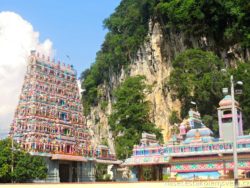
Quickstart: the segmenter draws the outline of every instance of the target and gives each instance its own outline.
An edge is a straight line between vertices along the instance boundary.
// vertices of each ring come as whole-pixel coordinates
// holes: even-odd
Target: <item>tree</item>
[[[168,82],[169,86],[172,91],[172,97],[177,98],[182,101],[182,117],[185,117],[190,107],[190,101],[195,101],[203,117],[204,122],[207,126],[215,131],[215,134],[218,134],[217,108],[219,102],[223,97],[221,89],[225,87],[230,87],[230,75],[234,75],[234,79],[237,80],[243,81],[243,93],[235,98],[239,101],[243,111],[243,119],[245,132],[249,134],[250,128],[246,126],[250,124],[250,119],[248,115],[250,112],[250,62],[238,62],[236,68],[228,68],[226,73],[221,72],[223,65],[222,61],[211,52],[207,52],[196,49],[189,49],[178,55],[173,63],[174,68],[170,75],[170,79]]]
[[[108,166],[107,164],[103,164],[97,163],[95,167],[96,167],[96,171],[95,178],[96,176],[96,181],[108,181],[110,180],[110,176],[111,175],[107,174],[107,166]]]
[[[250,8],[250,2],[247,0],[203,0],[187,0],[183,1],[179,0],[161,0],[156,7],[162,17],[166,20],[164,23],[167,28],[190,35],[203,36],[209,36],[214,39],[217,45],[232,45],[236,43],[241,43],[242,46],[249,47],[250,43],[250,38],[249,33],[250,29],[249,25],[250,17],[249,6]]]
[[[119,159],[123,159],[127,157],[131,154],[133,146],[136,144],[139,144],[140,137],[142,132],[156,133],[158,139],[161,139],[162,137],[160,129],[156,128],[155,124],[150,121],[149,113],[150,111],[150,103],[145,100],[145,93],[149,91],[149,86],[145,84],[145,77],[141,76],[136,76],[134,77],[129,77],[115,90],[114,95],[116,100],[112,107],[113,111],[109,118],[109,122],[114,135],[115,141],[116,152]]]
[[[250,133],[250,115],[249,117],[250,111],[250,62],[239,62],[236,69],[233,69],[229,70],[229,73],[234,75],[234,80],[237,81],[242,81],[243,83],[243,91],[241,95],[236,95],[236,100],[238,100],[242,109],[243,113],[243,121],[244,125],[245,133],[248,134]],[[228,77],[229,79],[229,74]]]
[[[121,69],[126,68],[136,59],[136,55],[141,45],[147,40],[149,21],[150,19],[154,23],[159,22],[165,36],[163,38],[168,37],[169,30],[174,34],[183,34],[187,37],[184,38],[185,47],[191,47],[194,36],[198,40],[205,37],[209,40],[208,48],[219,54],[238,43],[244,52],[250,45],[250,29],[249,25],[250,19],[250,0],[122,0],[120,4],[112,15],[108,18],[104,20],[104,26],[108,31],[101,49],[97,54],[95,62],[88,71],[83,72],[80,78],[85,78],[82,83],[82,86],[85,90],[83,97],[84,110],[86,115],[90,112],[90,106],[96,106],[100,100],[98,94],[98,89],[101,84],[105,84],[110,92],[113,90],[113,79],[120,73]],[[215,44],[211,47],[213,40]]]
[[[176,58],[173,63],[173,71],[171,72],[170,79],[168,83],[170,88],[173,92],[173,95],[182,101],[183,105],[182,117],[185,117],[190,107],[190,102],[195,101],[198,105],[199,111],[204,114],[215,114],[218,103],[222,97],[221,88],[226,85],[225,80],[226,76],[221,73],[221,70],[223,66],[223,62],[216,56],[212,52],[208,52],[197,49],[190,49],[179,54]]]
[[[12,152],[11,141],[8,137],[7,139],[0,140],[0,182],[3,183],[8,183],[12,181],[17,182],[27,182],[37,178],[40,179],[45,179],[47,174],[47,168],[44,160],[40,157],[36,156],[32,156],[19,148],[15,143],[14,146],[15,149]],[[13,164],[13,171],[11,170],[12,166]]]
[[[95,62],[89,70],[83,72],[81,76],[82,80],[82,87],[85,91],[83,94],[83,100],[84,111],[85,115],[89,114],[90,110],[90,106],[96,106],[100,100],[102,96],[98,96],[98,86],[104,83],[110,87],[112,82],[112,77],[119,74],[122,68],[127,67],[133,60],[136,56],[137,51],[140,45],[142,45],[146,36],[148,32],[148,22],[154,10],[155,0],[123,0],[117,8],[115,12],[108,18],[104,20],[104,27],[108,29],[109,31],[106,36],[103,44],[101,50],[97,54]]]
[[[229,80],[226,79],[226,75],[221,74],[221,70],[223,66],[223,62],[216,56],[212,52],[208,52],[197,49],[190,49],[179,54],[176,58],[173,63],[173,71],[171,72],[170,79],[168,83],[170,88],[172,91],[172,96],[181,100],[182,104],[182,108],[181,115],[183,119],[186,116],[191,106],[190,102],[194,100],[197,104],[198,108],[202,115],[209,115],[214,117],[214,122],[216,122],[217,107],[219,102],[223,97],[221,89],[229,85]]]

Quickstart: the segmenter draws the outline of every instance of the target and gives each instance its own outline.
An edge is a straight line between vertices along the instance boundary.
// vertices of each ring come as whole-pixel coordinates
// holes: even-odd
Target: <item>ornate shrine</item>
[[[233,135],[232,133],[233,129],[231,108],[232,102],[231,97],[229,95],[219,102],[218,114],[220,138],[214,138],[211,130],[202,123],[199,112],[191,109],[189,112],[189,118],[186,124],[182,123],[179,126],[178,134],[173,134],[172,138],[169,142],[162,145],[157,143],[155,136],[153,142],[151,142],[153,136],[149,134],[147,135],[142,135],[141,144],[134,146],[133,155],[122,164],[125,166],[130,166],[134,177],[136,176],[136,180],[143,180],[143,171],[144,167],[150,167],[154,170],[158,171],[157,175],[154,180],[171,179],[207,179],[232,178],[234,165],[233,160],[233,141]],[[250,178],[250,135],[243,135],[243,125],[241,109],[238,102],[235,102],[237,111],[236,115],[238,120],[237,127],[237,142],[238,164],[239,174],[241,178],[246,177]],[[148,138],[148,142],[144,141]]]
[[[84,122],[83,111],[81,103],[79,90],[77,85],[76,72],[73,67],[60,62],[56,63],[43,55],[41,56],[33,50],[28,61],[27,71],[25,76],[18,106],[15,113],[13,122],[11,126],[10,135],[22,148],[34,155],[44,156],[47,161],[49,172],[48,181],[56,182],[61,181],[94,181],[94,163],[97,161],[103,163],[117,163],[115,157],[106,146],[94,148],[91,144],[91,137]]]

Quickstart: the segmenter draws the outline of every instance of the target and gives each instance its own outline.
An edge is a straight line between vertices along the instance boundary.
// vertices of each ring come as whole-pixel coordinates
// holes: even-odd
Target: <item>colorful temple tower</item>
[[[33,155],[44,156],[48,166],[48,177],[45,181],[53,182],[95,181],[94,172],[94,164],[97,160],[106,161],[115,161],[115,156],[109,153],[108,149],[104,147],[103,149],[97,148],[93,148],[91,144],[91,138],[87,128],[84,122],[83,112],[76,79],[76,72],[72,66],[61,64],[60,62],[56,63],[48,58],[41,56],[33,50],[29,59],[27,69],[20,97],[20,100],[15,113],[13,122],[11,126],[10,135],[21,147]],[[102,155],[102,150],[105,150],[105,156]]]
[[[220,132],[220,138],[229,141],[233,140],[233,130],[232,111],[232,99],[230,95],[227,95],[220,101],[218,111],[219,128]],[[239,104],[236,100],[235,102],[235,106],[237,113],[236,118],[238,121],[238,127],[237,132],[237,136],[242,136],[243,134],[243,125],[241,107],[240,109]]]
[[[234,166],[233,159],[233,148],[232,133],[232,124],[231,105],[232,103],[231,96],[227,96],[220,101],[218,111],[220,138],[214,138],[211,130],[202,123],[199,112],[192,110],[189,111],[189,119],[179,126],[179,135],[173,135],[175,142],[171,141],[162,145],[157,143],[156,140],[151,141],[153,137],[147,142],[143,142],[139,145],[134,146],[132,156],[121,165],[130,167],[133,179],[133,181],[145,180],[143,174],[151,169],[152,175],[151,180],[183,179],[183,180],[206,179],[215,179],[232,178]],[[237,110],[238,127],[237,142],[238,164],[239,178],[250,178],[250,135],[243,135],[242,122],[242,114],[238,102],[235,102]]]

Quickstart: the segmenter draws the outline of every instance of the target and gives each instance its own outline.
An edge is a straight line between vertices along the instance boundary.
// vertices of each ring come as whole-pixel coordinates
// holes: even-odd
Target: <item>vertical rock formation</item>
[[[127,67],[122,69],[118,75],[114,73],[110,75],[109,82],[101,85],[97,88],[104,94],[106,99],[108,99],[108,105],[103,109],[100,103],[96,106],[91,108],[91,112],[87,119],[87,123],[90,127],[96,143],[100,143],[106,140],[110,147],[113,148],[113,139],[109,130],[108,120],[108,116],[112,111],[111,106],[113,101],[112,92],[119,84],[129,76],[142,75],[146,77],[148,84],[152,85],[152,92],[147,95],[147,99],[151,102],[151,114],[152,120],[158,127],[162,129],[164,140],[168,140],[169,134],[169,118],[173,110],[180,113],[181,105],[180,101],[176,100],[173,101],[171,97],[171,92],[166,84],[172,69],[172,62],[177,55],[189,48],[198,48],[209,51],[213,51],[217,55],[225,62],[226,66],[235,66],[237,61],[250,59],[249,53],[249,49],[243,48],[236,44],[232,46],[225,46],[217,44],[212,36],[188,36],[182,32],[177,32],[170,29],[163,29],[164,24],[152,19],[149,23],[149,31],[143,45],[138,49],[137,56],[131,60],[131,64]]]
[[[151,104],[151,116],[152,120],[158,127],[162,129],[164,140],[167,140],[169,136],[169,117],[172,111],[180,112],[180,103],[178,100],[174,101],[171,98],[170,93],[167,88],[166,83],[171,71],[171,61],[173,57],[173,50],[176,52],[185,49],[180,43],[178,46],[172,46],[172,41],[165,41],[161,27],[159,23],[150,22],[149,27],[150,27],[148,35],[142,47],[137,51],[137,57],[133,61],[128,69],[122,69],[120,75],[112,75],[111,80],[111,85],[114,90],[126,77],[138,75],[143,75],[146,77],[147,83],[152,86],[152,92],[147,95],[147,100],[149,100]],[[108,117],[112,111],[111,107],[113,99],[111,93],[110,88],[105,84],[99,87],[100,90],[104,91],[109,100],[105,110],[101,109],[101,104],[91,108],[91,114],[87,118],[87,125],[90,126],[93,135],[95,139],[95,143],[101,143],[106,139],[109,146],[114,149],[112,135],[109,130]],[[168,40],[177,40],[178,37],[173,37]],[[177,42],[181,41],[174,41]]]

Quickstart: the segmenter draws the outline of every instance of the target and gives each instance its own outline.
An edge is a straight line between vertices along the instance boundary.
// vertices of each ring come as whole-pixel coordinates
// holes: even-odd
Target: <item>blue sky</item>
[[[30,50],[36,48],[43,51],[42,53],[50,54],[52,48],[54,52],[56,61],[60,60],[62,62],[73,65],[77,71],[79,78],[80,73],[90,66],[95,60],[96,53],[100,50],[101,45],[107,32],[103,27],[103,20],[109,17],[114,11],[119,4],[121,0],[0,0],[0,88],[5,88],[0,90],[0,138],[7,136],[14,114],[17,105],[26,68],[26,58]],[[39,32],[39,39],[38,37],[36,32]]]
[[[56,51],[55,58],[65,62],[69,64],[73,64],[78,73],[78,77],[82,71],[89,67],[94,62],[96,53],[99,50],[107,31],[103,27],[103,20],[109,16],[119,4],[121,0],[38,0],[34,1],[26,0],[0,0],[0,11],[12,11],[18,14],[33,25],[34,29],[40,33],[40,40],[44,40],[48,37],[53,43],[53,47]],[[69,55],[70,59],[65,56]]]

